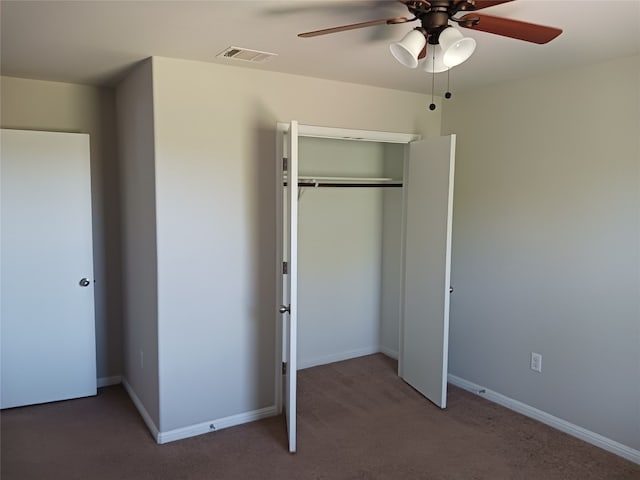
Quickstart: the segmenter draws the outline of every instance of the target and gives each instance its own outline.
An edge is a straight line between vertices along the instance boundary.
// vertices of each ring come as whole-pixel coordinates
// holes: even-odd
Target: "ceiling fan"
[[[460,31],[450,25],[451,21],[461,27],[485,32],[539,44],[548,43],[562,33],[561,29],[504,18],[475,13],[478,10],[510,2],[514,0],[456,0],[450,1],[428,0],[396,0],[406,6],[413,18],[403,17],[393,17],[323,29],[299,34],[298,36],[306,38],[374,26],[400,24],[419,21],[421,25],[408,33],[401,41],[392,43],[390,47],[391,52],[398,61],[407,67],[416,68],[420,59],[427,57],[427,46],[432,44],[430,55],[424,62],[424,69],[431,74],[446,71],[468,59],[475,49],[475,39],[465,38]]]

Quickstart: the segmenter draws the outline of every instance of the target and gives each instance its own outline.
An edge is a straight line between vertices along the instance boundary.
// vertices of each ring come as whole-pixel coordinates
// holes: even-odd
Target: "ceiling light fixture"
[[[437,107],[433,100],[435,80],[435,73],[447,72],[447,91],[444,98],[450,99],[452,95],[449,89],[449,77],[450,69],[466,61],[475,51],[476,43],[474,39],[465,37],[454,27],[447,25],[431,33],[420,27],[409,32],[401,41],[392,43],[389,47],[392,54],[401,64],[409,68],[416,68],[423,57],[422,68],[425,72],[432,74],[432,99],[429,109],[434,111]]]
[[[476,42],[473,38],[464,37],[460,31],[453,27],[448,27],[441,32],[438,39],[439,44],[444,52],[442,60],[445,65],[449,67],[457,66],[467,60],[474,53],[476,46]]]
[[[416,68],[421,58],[426,56],[423,69],[429,73],[439,73],[458,65],[470,58],[476,47],[476,42],[473,38],[464,37],[460,31],[453,27],[448,26],[438,33],[429,35],[428,49],[435,48],[435,57],[424,51],[428,36],[423,29],[417,28],[409,32],[401,41],[392,43],[389,47],[392,54],[401,64],[409,68]]]
[[[442,47],[438,44],[430,44],[427,48],[426,56],[423,62],[423,70],[428,73],[439,73],[447,71],[450,68],[444,64],[443,61],[444,53]]]
[[[419,29],[415,29],[406,34],[405,36],[401,41],[392,43],[389,47],[392,54],[396,60],[406,67],[411,68],[416,68],[419,62],[418,57],[425,46],[426,42],[425,34]]]

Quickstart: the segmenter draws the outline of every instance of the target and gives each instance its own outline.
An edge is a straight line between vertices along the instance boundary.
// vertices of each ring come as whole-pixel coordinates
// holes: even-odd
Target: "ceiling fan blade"
[[[299,37],[306,38],[351,30],[373,26],[377,25],[394,24],[404,23],[409,21],[409,19],[405,17],[392,17],[390,18],[382,19],[365,22],[330,28],[297,34]]]
[[[476,0],[475,3],[475,7],[474,11],[476,11],[482,9],[491,7],[497,5],[514,1],[515,0]]]
[[[517,39],[538,44],[546,44],[558,36],[562,33],[562,29],[504,18],[491,16],[482,14],[471,13],[463,16],[459,21],[459,25],[462,27]],[[476,24],[475,20],[478,20]]]

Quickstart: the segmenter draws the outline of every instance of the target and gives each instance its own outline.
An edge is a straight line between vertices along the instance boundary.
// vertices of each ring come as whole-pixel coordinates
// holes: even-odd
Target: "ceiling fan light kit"
[[[476,42],[473,38],[464,37],[459,30],[451,26],[450,22],[456,23],[461,27],[538,44],[546,44],[561,34],[562,29],[504,18],[475,13],[475,11],[514,1],[509,0],[396,0],[406,7],[413,18],[395,17],[364,22],[302,33],[297,36],[306,38],[378,25],[391,25],[419,21],[421,25],[408,33],[401,41],[392,43],[389,48],[395,59],[407,68],[416,68],[422,59],[426,58],[423,63],[423,70],[433,74],[443,72],[466,61],[475,52]],[[429,109],[434,110],[436,105],[432,102]],[[448,98],[452,95],[448,91],[444,98]],[[432,77],[432,97],[434,81]]]
[[[443,64],[449,67],[457,66],[467,60],[474,53],[476,46],[476,42],[473,38],[464,37],[460,31],[452,27],[447,27],[439,34],[439,44],[443,51],[443,56],[442,60]]]
[[[470,58],[476,47],[476,41],[471,38],[465,37],[456,29],[449,26],[440,31],[437,36],[426,34],[422,28],[417,28],[409,32],[401,41],[392,43],[389,47],[392,54],[397,61],[408,68],[417,68],[420,59],[424,57],[423,68],[427,73],[440,73],[460,64]]]
[[[440,45],[429,45],[426,54],[422,67],[425,72],[430,73],[441,73],[446,71],[450,68],[443,63],[443,59],[444,53]]]
[[[406,67],[411,68],[416,68],[418,65],[418,57],[425,46],[426,42],[426,39],[423,33],[419,29],[415,29],[406,34],[405,36],[401,41],[390,44],[389,48],[392,54],[397,61]]]

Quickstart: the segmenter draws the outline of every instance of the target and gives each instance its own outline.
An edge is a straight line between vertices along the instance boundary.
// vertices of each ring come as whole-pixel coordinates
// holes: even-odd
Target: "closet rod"
[[[403,183],[386,183],[372,182],[366,183],[362,182],[354,183],[336,183],[318,182],[314,182],[300,181],[297,186],[302,187],[335,188],[345,187],[352,188],[356,187],[365,188],[376,188],[380,187],[387,188],[396,188],[403,187]],[[288,183],[284,181],[284,186],[288,186]]]
[[[401,179],[390,177],[373,177],[369,176],[367,177],[345,176],[322,176],[301,175],[297,176],[299,181],[318,182],[353,182],[351,183],[360,182],[372,183],[387,182],[401,182]],[[284,181],[287,177],[286,173],[284,175]]]

